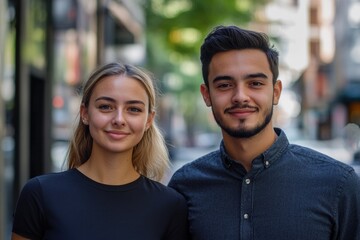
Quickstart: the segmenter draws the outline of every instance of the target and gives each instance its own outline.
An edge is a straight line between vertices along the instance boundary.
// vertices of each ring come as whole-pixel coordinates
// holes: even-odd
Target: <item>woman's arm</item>
[[[12,233],[12,235],[11,240],[30,240],[30,239],[23,237],[15,233]]]

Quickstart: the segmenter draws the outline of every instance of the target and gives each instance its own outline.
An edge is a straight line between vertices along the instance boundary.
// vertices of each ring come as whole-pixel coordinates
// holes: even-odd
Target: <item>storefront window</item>
[[[53,136],[54,142],[52,148],[52,153],[53,171],[59,171],[65,169],[64,163],[69,140],[77,116],[80,98],[78,94],[82,81],[87,78],[90,72],[96,65],[96,0],[79,1],[71,0],[56,0],[53,5],[54,17],[54,57],[54,64],[53,97],[52,102]]]
[[[0,97],[0,109],[1,113],[0,126],[0,140],[1,144],[0,163],[1,165],[0,170],[1,182],[0,191],[0,239],[10,239],[12,214],[13,200],[13,181],[14,177],[13,160],[14,144],[12,120],[12,114],[14,95],[14,79],[15,31],[14,27],[15,15],[15,11],[14,7],[11,3],[7,4],[7,1],[0,1],[0,36],[5,36],[0,38]]]

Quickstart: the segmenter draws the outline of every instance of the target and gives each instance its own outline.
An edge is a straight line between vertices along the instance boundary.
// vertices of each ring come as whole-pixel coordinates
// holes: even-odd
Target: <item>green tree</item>
[[[157,77],[161,78],[161,89],[164,94],[174,94],[178,106],[177,110],[183,114],[187,130],[188,142],[188,146],[193,144],[195,130],[211,131],[211,125],[208,124],[208,115],[198,103],[200,98],[199,89],[202,80],[199,57],[199,49],[206,34],[216,25],[245,25],[252,20],[256,7],[269,1],[267,0],[228,0],[224,1],[214,0],[148,0],[144,2],[146,18],[147,60],[147,67],[153,71]]]

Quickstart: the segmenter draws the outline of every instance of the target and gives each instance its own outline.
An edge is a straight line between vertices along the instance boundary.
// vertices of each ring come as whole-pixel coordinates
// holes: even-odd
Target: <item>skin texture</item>
[[[12,236],[12,238],[10,239],[15,240],[30,240],[27,238],[25,238],[17,234],[13,233]]]
[[[119,153],[129,151],[131,152],[133,147],[140,141],[145,131],[151,124],[152,118],[148,113],[148,106],[149,104],[148,97],[140,82],[124,76],[113,76],[104,78],[95,88],[91,97],[88,109],[82,104],[81,109],[82,119],[88,122],[91,135],[94,141],[93,146],[97,151],[101,151]]]
[[[277,80],[273,85],[273,77],[266,56],[262,51],[254,49],[245,49],[243,50],[234,50],[218,53],[213,56],[209,66],[209,86],[202,84],[200,89],[204,100],[207,106],[212,108],[214,117],[219,126],[221,127],[225,146],[230,156],[241,163],[248,171],[251,167],[251,161],[259,154],[267,149],[274,141],[277,138],[272,125],[272,118],[273,106],[278,104],[282,88],[281,81]]]
[[[82,105],[80,111],[83,121],[87,123],[93,140],[92,152],[89,160],[79,167],[79,170],[94,180],[105,184],[116,185],[128,183],[135,180],[139,175],[132,165],[132,156],[133,148],[142,138],[145,131],[149,128],[153,121],[154,113],[149,113],[149,100],[146,92],[140,82],[126,76],[110,76],[103,79],[97,84],[91,96],[88,108]]]

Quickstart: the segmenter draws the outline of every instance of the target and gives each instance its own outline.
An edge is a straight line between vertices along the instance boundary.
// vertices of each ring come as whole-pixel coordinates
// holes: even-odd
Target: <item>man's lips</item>
[[[235,107],[236,108],[231,108],[226,110],[225,113],[230,114],[234,116],[237,116],[242,117],[247,116],[255,112],[257,112],[257,109],[252,107],[247,107],[243,108]]]
[[[231,107],[233,108],[229,108],[225,110],[225,113],[249,113],[256,112],[257,110],[257,108],[253,107]]]

